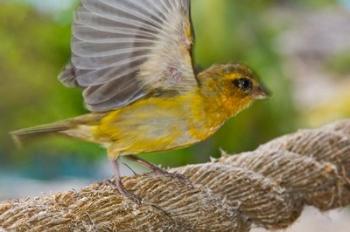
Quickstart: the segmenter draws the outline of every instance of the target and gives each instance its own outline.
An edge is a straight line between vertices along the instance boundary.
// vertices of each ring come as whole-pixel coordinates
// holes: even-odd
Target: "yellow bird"
[[[52,134],[61,134],[103,145],[106,149],[116,169],[116,181],[115,186],[120,193],[135,200],[136,196],[126,190],[121,181],[118,160],[119,156],[126,156],[143,164],[155,171],[168,174],[159,168],[135,156],[137,154],[182,148],[204,140],[215,133],[227,120],[249,106],[254,100],[265,98],[268,94],[255,75],[247,66],[239,64],[214,65],[208,69],[199,73],[194,72],[192,55],[193,35],[190,10],[190,0],[82,0],[76,12],[72,32],[72,60],[59,77],[60,81],[67,86],[81,88],[87,109],[92,113],[55,123],[13,132],[13,137],[18,141],[37,136]]]

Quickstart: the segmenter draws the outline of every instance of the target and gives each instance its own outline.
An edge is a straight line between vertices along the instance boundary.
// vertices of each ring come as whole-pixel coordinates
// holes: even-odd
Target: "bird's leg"
[[[145,167],[149,169],[153,172],[159,174],[164,174],[169,173],[164,170],[158,167],[158,166],[151,163],[134,155],[129,155],[125,157],[140,164]]]
[[[157,174],[158,174],[181,180],[181,182],[186,183],[184,184],[189,184],[189,182],[188,178],[183,175],[176,173],[170,173],[154,164],[151,163],[137,156],[133,155],[132,155],[125,156],[133,161],[134,161],[149,169],[153,172]]]
[[[136,204],[141,205],[142,200],[136,195],[128,191],[125,187],[122,182],[120,169],[119,158],[115,159],[112,159],[112,164],[114,169],[115,175],[115,180],[114,182],[110,181],[109,182],[115,190],[116,190],[122,195],[126,197],[136,203]]]

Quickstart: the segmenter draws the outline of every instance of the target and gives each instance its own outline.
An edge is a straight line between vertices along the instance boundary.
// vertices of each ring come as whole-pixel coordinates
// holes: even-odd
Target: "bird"
[[[223,64],[215,64],[202,71],[196,71],[193,55],[194,39],[194,32],[191,15],[191,0],[81,0],[74,17],[72,28],[71,51],[71,59],[59,76],[59,80],[66,86],[80,88],[88,113],[80,116],[40,126],[15,131],[10,134],[19,143],[32,138],[50,135],[63,135],[102,145],[106,150],[115,170],[114,188],[121,194],[137,202],[140,200],[123,185],[120,170],[120,157],[125,157],[138,162],[156,172],[171,176],[173,175],[153,164],[138,157],[137,154],[181,149],[205,140],[214,134],[228,120],[251,105],[254,101],[268,97],[269,93],[253,70],[246,65],[233,63]]]

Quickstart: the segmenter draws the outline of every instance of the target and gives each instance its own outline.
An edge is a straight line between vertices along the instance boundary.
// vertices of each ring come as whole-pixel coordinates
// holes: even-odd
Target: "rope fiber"
[[[138,205],[116,193],[107,182],[96,183],[77,191],[72,191],[34,198],[9,201],[0,203],[0,231],[118,231],[122,232],[141,231],[226,231],[249,232],[252,225],[269,229],[280,229],[288,227],[299,217],[305,205],[313,206],[323,211],[348,206],[350,202],[350,120],[344,120],[323,127],[319,129],[303,130],[281,137],[261,146],[254,151],[231,156],[225,155],[218,160],[203,164],[191,165],[170,170],[184,175],[190,180],[187,184],[176,179],[154,174],[149,174],[123,178],[124,186],[143,199],[142,206]]]

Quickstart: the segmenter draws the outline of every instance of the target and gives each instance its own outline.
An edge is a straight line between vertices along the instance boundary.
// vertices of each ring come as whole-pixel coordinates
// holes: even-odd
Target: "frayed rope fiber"
[[[331,124],[319,129],[305,130],[273,140],[254,151],[231,156],[226,155],[218,160],[208,163],[188,166],[169,170],[183,174],[189,179],[189,183],[163,176],[152,174],[123,178],[125,186],[143,199],[142,206],[137,205],[115,192],[109,184],[103,182],[94,184],[79,191],[73,191],[31,199],[16,200],[0,203],[0,231],[116,231],[120,232],[149,231],[227,231],[248,232],[252,225],[269,229],[279,229],[288,227],[299,217],[305,205],[311,205],[323,211],[350,205],[350,119]]]

